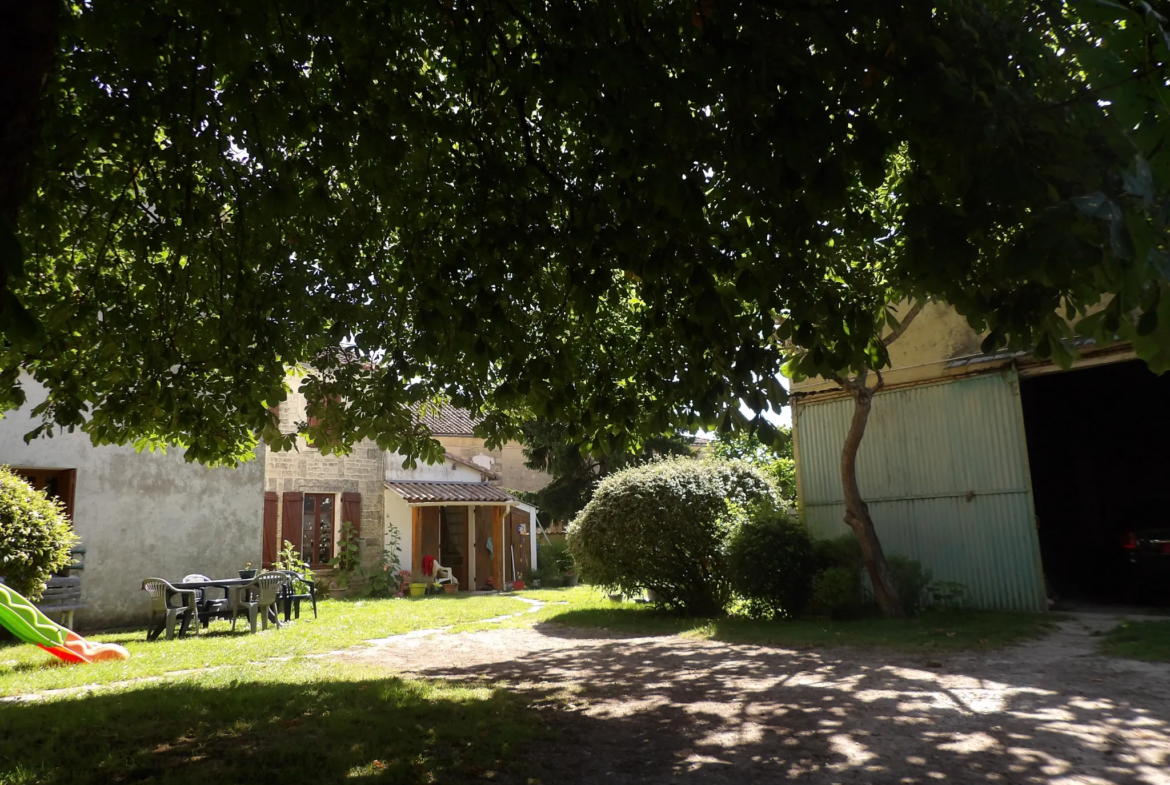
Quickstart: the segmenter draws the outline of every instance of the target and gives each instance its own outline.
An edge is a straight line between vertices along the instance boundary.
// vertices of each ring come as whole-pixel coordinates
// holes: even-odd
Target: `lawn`
[[[526,591],[520,595],[550,603],[536,615],[540,621],[579,627],[602,628],[640,635],[693,635],[727,642],[802,648],[844,645],[885,648],[902,651],[975,649],[989,650],[1039,637],[1053,628],[1053,617],[1037,614],[977,611],[925,612],[907,620],[864,619],[855,621],[831,621],[823,619],[761,621],[735,617],[712,619],[682,619],[666,615],[650,606],[626,601],[617,604],[589,586],[572,589]],[[532,623],[530,618],[521,618],[512,623]]]
[[[189,670],[223,669],[249,671],[251,663],[338,650],[373,639],[424,629],[433,629],[525,611],[530,606],[518,600],[499,596],[446,595],[417,599],[380,599],[319,603],[320,619],[313,620],[311,609],[302,608],[302,618],[288,626],[252,635],[244,618],[238,624],[234,634],[226,621],[213,622],[208,633],[174,640],[145,641],[145,630],[90,636],[93,641],[120,643],[130,651],[130,660],[67,667],[36,646],[12,644],[0,647],[0,697],[94,684],[107,684]]]
[[[1101,651],[1107,655],[1147,661],[1170,662],[1170,621],[1131,621],[1122,623],[1105,634],[1101,642]]]
[[[91,636],[94,640],[122,643],[132,652],[130,661],[66,666],[36,647],[14,644],[0,647],[0,696],[40,695],[40,699],[0,703],[0,785],[146,781],[174,783],[273,782],[289,785],[347,780],[395,783],[458,782],[493,777],[502,766],[521,767],[515,750],[540,730],[540,723],[520,699],[504,691],[432,680],[392,677],[366,666],[311,656],[414,630],[434,629],[525,611],[531,606],[508,597],[455,595],[412,600],[373,600],[321,603],[319,620],[310,615],[286,627],[252,635],[240,624],[234,634],[220,621],[201,637],[146,643],[144,631]]]
[[[546,602],[539,610],[515,597],[456,595],[413,600],[374,600],[321,603],[321,615],[255,635],[215,622],[209,636],[147,643],[143,631],[92,636],[95,640],[123,643],[132,653],[129,661],[79,666],[63,666],[35,646],[0,646],[0,695],[37,699],[0,702],[0,785],[141,782],[193,783],[278,781],[283,785],[349,780],[395,783],[457,782],[525,777],[523,747],[544,732],[540,718],[522,699],[499,688],[391,676],[368,665],[311,656],[414,630],[446,628],[459,631],[545,623],[609,629],[641,635],[685,635],[794,648],[845,644],[903,650],[991,649],[1042,634],[1051,622],[1042,616],[994,613],[926,614],[912,620],[758,622],[746,619],[681,620],[632,602],[614,603],[589,586],[571,589],[522,592],[520,596]]]

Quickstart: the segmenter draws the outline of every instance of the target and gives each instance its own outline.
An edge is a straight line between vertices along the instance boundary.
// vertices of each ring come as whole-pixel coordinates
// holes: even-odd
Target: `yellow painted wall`
[[[887,387],[912,384],[951,377],[958,377],[987,372],[1014,362],[1019,366],[1021,375],[1052,372],[1058,369],[1050,363],[1029,357],[1009,358],[947,368],[952,361],[981,356],[980,345],[985,336],[975,332],[950,305],[929,302],[900,337],[889,346],[890,367],[882,372]],[[1104,361],[1116,361],[1133,358],[1133,352],[1126,346],[1090,347],[1081,351],[1081,357],[1073,366],[1082,366]],[[792,384],[792,393],[799,395],[837,390],[836,383],[817,378]],[[903,314],[907,309],[903,305],[898,311]]]

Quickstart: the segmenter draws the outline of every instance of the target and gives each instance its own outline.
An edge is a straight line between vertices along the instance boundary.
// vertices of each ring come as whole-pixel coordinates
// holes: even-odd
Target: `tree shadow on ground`
[[[1005,651],[982,654],[919,655],[855,650],[798,651],[682,638],[588,638],[555,625],[540,626],[550,648],[506,661],[420,669],[428,675],[514,684],[551,709],[546,715],[555,739],[533,747],[531,763],[540,781],[566,783],[750,782],[771,781],[865,783],[1002,782],[1165,782],[1170,759],[1170,668],[1114,662],[1082,650],[1064,650],[1052,639]]]
[[[233,683],[215,688],[188,683],[158,683],[129,691],[91,694],[70,699],[0,705],[0,783],[127,783],[136,782],[199,783],[281,783],[365,782],[394,783],[461,782],[488,776],[499,781],[525,781],[518,775],[495,775],[515,762],[514,751],[539,730],[539,719],[514,697],[500,690],[472,690],[442,683],[389,678],[352,681]]]

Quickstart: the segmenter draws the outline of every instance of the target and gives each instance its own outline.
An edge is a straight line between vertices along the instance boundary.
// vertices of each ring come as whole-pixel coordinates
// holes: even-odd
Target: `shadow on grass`
[[[188,683],[154,685],[129,691],[82,696],[73,699],[0,706],[0,782],[12,785],[37,782],[52,785],[95,782],[240,783],[278,782],[282,785],[344,781],[400,783],[464,781],[489,776],[537,729],[533,714],[506,692],[458,687],[445,683],[383,678],[372,680],[238,683],[212,687]]]
[[[875,618],[852,621],[833,621],[825,619],[806,619],[763,621],[739,618],[692,619],[668,615],[649,606],[625,606],[573,609],[550,616],[541,632],[556,636],[556,626],[606,629],[633,635],[655,636],[694,633],[722,642],[795,647],[812,647],[842,645],[883,647],[907,651],[922,650],[992,649],[1039,637],[1054,627],[1052,618],[1036,614],[968,611],[923,613],[911,619],[893,620]]]

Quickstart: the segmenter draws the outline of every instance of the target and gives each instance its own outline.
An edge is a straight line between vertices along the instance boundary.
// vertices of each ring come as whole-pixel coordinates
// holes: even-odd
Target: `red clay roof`
[[[483,483],[454,483],[431,481],[387,481],[386,486],[394,491],[410,504],[455,502],[504,503],[516,502],[515,498],[499,487]]]

